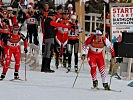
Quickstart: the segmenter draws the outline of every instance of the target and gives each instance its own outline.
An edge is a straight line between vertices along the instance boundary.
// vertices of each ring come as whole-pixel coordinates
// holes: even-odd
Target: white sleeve
[[[106,45],[108,48],[112,47],[112,45],[110,41],[106,38]]]
[[[82,48],[82,56],[83,54],[86,55],[88,54],[89,46],[89,44],[87,47],[83,45]]]

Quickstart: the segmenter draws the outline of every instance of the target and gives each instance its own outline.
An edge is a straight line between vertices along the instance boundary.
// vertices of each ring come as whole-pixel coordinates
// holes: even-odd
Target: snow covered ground
[[[5,80],[1,81],[0,82],[0,100],[133,100],[133,88],[131,87],[129,87],[126,85],[132,81],[128,81],[124,80],[124,77],[122,80],[118,80],[114,78],[112,80],[111,88],[116,90],[120,90],[123,92],[117,92],[98,90],[93,90],[91,89],[92,85],[92,82],[90,74],[90,69],[86,61],[84,65],[84,66],[79,74],[79,77],[78,77],[74,88],[72,88],[73,83],[77,74],[74,71],[73,66],[72,68],[72,72],[68,73],[66,73],[66,69],[61,67],[57,70],[54,65],[54,60],[53,58],[51,65],[53,70],[54,68],[55,72],[56,73],[42,73],[39,71],[31,71],[28,65],[26,65],[27,69],[27,81],[14,81],[16,82],[8,81],[13,78],[13,74],[14,70],[10,68],[6,76]],[[24,80],[24,70],[25,66],[24,62],[21,62],[20,78]],[[101,78],[98,71],[98,73],[99,87],[102,88]],[[39,35],[39,39],[41,43],[42,40],[42,37],[40,33]],[[79,66],[81,65],[81,61],[79,57]],[[14,64],[13,62],[11,65],[11,68],[13,68]],[[0,68],[0,73],[1,75],[2,68]],[[108,74],[108,82],[110,78],[110,77]]]
[[[68,73],[66,73],[66,69],[61,67],[57,70],[54,65],[54,60],[53,60],[51,65],[53,70],[54,69],[55,69],[55,73],[43,73],[35,71],[30,71],[28,67],[27,76],[27,81],[14,81],[16,82],[8,81],[13,78],[13,74],[14,70],[10,68],[6,76],[5,80],[1,81],[0,84],[0,100],[132,100],[133,98],[133,89],[132,87],[128,87],[127,84],[131,81],[119,80],[118,80],[114,78],[112,80],[111,88],[116,90],[120,90],[123,92],[117,92],[98,90],[91,90],[92,84],[92,82],[91,77],[89,73],[89,69],[90,69],[87,63],[85,62],[84,66],[81,71],[77,80],[74,88],[72,88],[72,86],[76,76],[76,73],[74,73],[74,69],[72,67],[72,72]],[[24,78],[24,63],[22,62],[21,65],[20,76],[23,80]],[[100,76],[98,73],[99,87],[102,88],[102,85]],[[79,66],[81,63],[82,62],[79,62]],[[109,75],[108,78],[109,79],[110,79]],[[27,65],[26,65],[27,67],[29,66]]]

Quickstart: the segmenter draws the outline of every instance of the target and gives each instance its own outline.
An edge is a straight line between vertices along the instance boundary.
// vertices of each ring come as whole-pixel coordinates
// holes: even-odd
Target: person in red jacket
[[[67,47],[68,45],[67,49],[68,47],[68,66],[67,71],[68,69],[67,73],[68,72],[71,70],[72,64],[71,66],[72,59],[73,49],[74,47],[74,60],[75,66],[74,64],[75,72],[79,71],[78,70],[78,57],[79,43],[79,37],[78,37],[81,32],[82,34],[82,29],[80,25],[77,21],[77,19],[76,15],[72,15],[71,17],[71,21],[70,26],[74,28],[72,29],[67,33],[69,33],[68,36],[68,42]]]
[[[5,56],[5,62],[3,67],[3,71],[1,75],[0,80],[3,80],[4,79],[10,65],[10,63],[12,55],[13,53],[15,60],[15,66],[14,79],[19,79],[18,71],[19,71],[20,66],[21,52],[20,45],[19,43],[21,39],[24,41],[24,50],[26,54],[27,52],[27,42],[26,38],[23,34],[19,32],[19,28],[18,24],[14,24],[13,28],[13,32],[6,38],[4,42],[6,41],[7,43],[6,42],[4,50]]]
[[[57,69],[58,69],[59,61],[59,56],[62,63],[63,60],[63,66],[66,67],[67,57],[67,47],[68,37],[68,33],[69,29],[67,28],[58,27],[58,30],[55,37],[55,47],[56,59],[56,63],[55,64]],[[68,13],[67,12],[63,12],[62,15],[63,16],[59,21],[58,19],[58,23],[64,24],[68,26],[70,25],[70,22],[68,18]]]
[[[85,51],[86,49],[88,50],[88,55],[87,54],[88,62],[89,64],[91,69],[90,72],[92,77],[93,83],[93,87],[96,88],[98,87],[98,81],[96,75],[96,71],[97,65],[99,70],[99,71],[101,75],[103,86],[105,90],[110,90],[110,88],[107,82],[106,78],[105,65],[103,55],[103,51],[102,53],[104,46],[108,46],[106,47],[110,48],[110,50],[112,57],[115,57],[115,55],[113,47],[110,41],[104,36],[103,37],[103,33],[102,30],[98,30],[100,29],[96,30],[96,34],[94,36],[94,34],[87,38],[87,39],[84,43],[83,45],[82,60],[85,60]],[[87,48],[90,48],[88,49]]]
[[[10,33],[11,32],[9,28],[8,21],[5,17],[3,18],[1,18],[0,29],[0,40],[3,41],[3,39],[7,37]],[[4,64],[4,52],[2,48],[0,51],[0,62],[3,67]],[[4,45],[0,45],[3,47],[4,49]],[[5,15],[4,14],[4,16],[5,16]]]

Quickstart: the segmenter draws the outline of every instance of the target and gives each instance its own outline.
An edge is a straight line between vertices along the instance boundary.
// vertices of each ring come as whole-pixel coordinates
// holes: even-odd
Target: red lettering
[[[116,13],[116,9],[114,7],[113,9],[113,13]]]
[[[124,9],[122,8],[120,12],[120,13],[124,13]]]
[[[124,17],[124,14],[122,14],[121,17]]]
[[[129,8],[125,8],[125,13],[129,13]]]
[[[120,8],[117,8],[118,12],[119,14],[120,12]]]
[[[126,17],[128,17],[128,14],[126,14]]]

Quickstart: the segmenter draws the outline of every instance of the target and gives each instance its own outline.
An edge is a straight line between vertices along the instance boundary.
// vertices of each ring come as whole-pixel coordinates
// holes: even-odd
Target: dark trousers
[[[39,44],[38,35],[38,29],[36,24],[32,24],[34,25],[27,25],[27,31],[28,29],[27,33],[28,31],[27,38],[29,37],[29,43],[33,43],[32,42],[33,35],[34,37],[33,41],[35,45],[38,45]]]
[[[50,65],[52,57],[51,57],[53,52],[54,44],[54,38],[48,38],[50,39],[45,39],[45,46],[43,45],[44,48],[41,49],[45,51],[43,51],[42,60],[42,66],[41,70],[42,72],[50,69]]]
[[[75,61],[75,65],[78,65],[78,54],[79,44],[79,40],[69,40],[68,43],[68,66],[71,67],[71,59],[72,61],[71,57],[72,59],[73,48],[74,46],[74,51]]]

